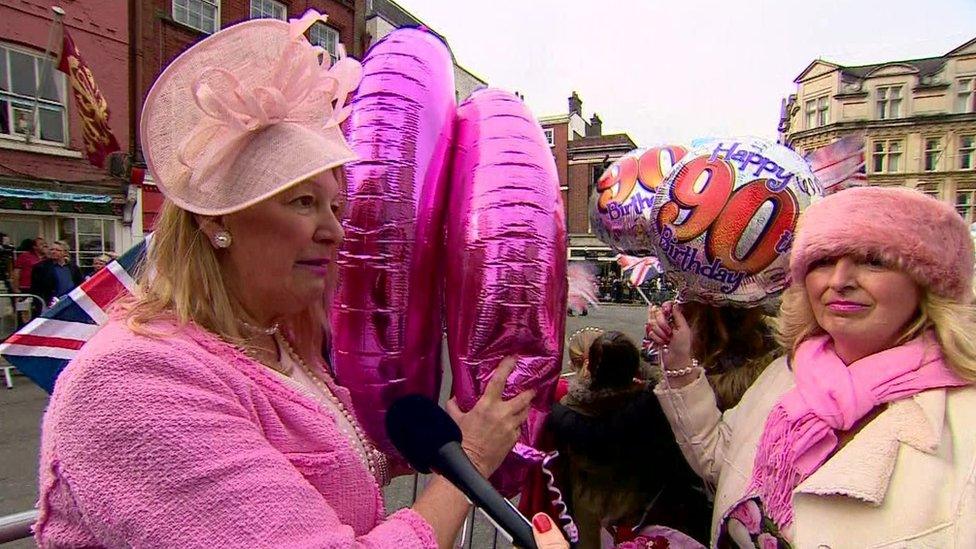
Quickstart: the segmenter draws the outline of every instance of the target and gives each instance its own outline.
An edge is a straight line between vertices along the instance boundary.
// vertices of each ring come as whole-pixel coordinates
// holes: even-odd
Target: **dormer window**
[[[976,93],[974,93],[974,83],[976,83],[976,76],[957,79],[957,87],[955,113],[965,113],[976,112]]]
[[[876,93],[876,106],[877,118],[882,120],[887,119],[899,118],[901,116],[902,86],[888,86],[886,87],[878,87]]]
[[[806,101],[805,107],[806,127],[808,129],[825,126],[829,121],[829,97],[825,96],[817,99],[813,99]]]

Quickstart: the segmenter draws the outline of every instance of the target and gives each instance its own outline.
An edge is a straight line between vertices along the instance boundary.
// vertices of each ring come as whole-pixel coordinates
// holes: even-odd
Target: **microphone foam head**
[[[387,412],[385,420],[388,436],[396,448],[407,460],[413,468],[422,473],[430,473],[432,465],[439,449],[450,442],[462,442],[461,430],[451,417],[433,401],[421,395],[407,395],[394,402]]]

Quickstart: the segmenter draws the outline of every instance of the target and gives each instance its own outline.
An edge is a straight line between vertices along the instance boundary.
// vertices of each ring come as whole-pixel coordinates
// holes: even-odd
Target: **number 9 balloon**
[[[802,210],[823,193],[807,163],[789,148],[757,138],[708,139],[683,157],[660,186],[651,215],[655,254],[677,284],[681,297],[714,305],[756,306],[779,293],[787,285],[788,257],[797,220]]]

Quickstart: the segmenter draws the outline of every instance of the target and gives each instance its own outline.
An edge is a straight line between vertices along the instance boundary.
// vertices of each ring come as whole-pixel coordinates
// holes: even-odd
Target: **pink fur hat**
[[[938,295],[967,303],[973,301],[974,245],[966,223],[952,206],[914,190],[900,187],[865,187],[849,188],[827,197],[810,206],[801,217],[792,249],[790,265],[793,281],[800,281],[805,277],[810,264],[819,259],[847,254],[878,254],[884,258],[894,259],[921,285]]]

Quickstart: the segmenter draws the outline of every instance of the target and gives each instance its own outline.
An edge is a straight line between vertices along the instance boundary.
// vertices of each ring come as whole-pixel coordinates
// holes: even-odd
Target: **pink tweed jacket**
[[[412,510],[405,509],[386,517],[381,490],[325,409],[275,378],[275,374],[205,331],[193,326],[179,329],[174,336],[156,340],[134,334],[115,319],[98,332],[60,376],[43,422],[40,473],[40,517],[35,526],[35,539],[41,547],[261,547],[342,548],[357,547],[436,548],[436,539],[430,526]],[[348,391],[335,387],[337,394],[350,406]]]

